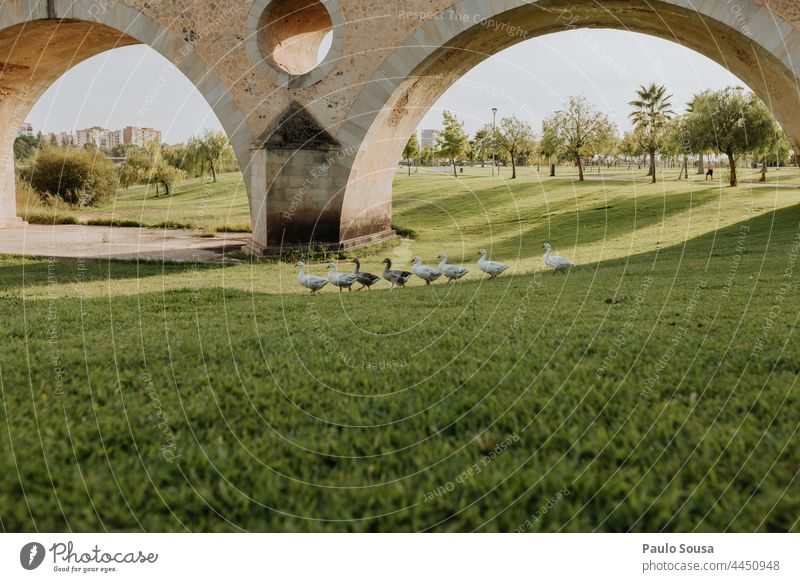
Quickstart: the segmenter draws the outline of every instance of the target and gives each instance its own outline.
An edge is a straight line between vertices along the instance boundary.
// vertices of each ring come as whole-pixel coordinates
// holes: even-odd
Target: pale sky
[[[650,36],[620,31],[584,29],[549,35],[525,41],[492,57],[468,73],[438,101],[420,124],[420,128],[438,128],[441,124],[441,110],[449,109],[465,120],[466,131],[473,133],[491,119],[491,107],[498,107],[498,119],[511,113],[529,122],[538,131],[545,116],[561,107],[569,96],[582,94],[611,116],[622,130],[628,127],[628,103],[639,85],[654,82],[668,85],[678,111],[694,93],[709,88],[719,88],[743,83],[725,69],[708,59],[679,45]],[[98,125],[111,129],[137,125],[161,129],[166,143],[181,142],[207,128],[222,129],[207,103],[183,74],[152,49],[142,46],[120,48],[97,56],[75,67],[50,88],[27,117],[37,131],[66,131]],[[155,97],[153,106],[144,105]]]

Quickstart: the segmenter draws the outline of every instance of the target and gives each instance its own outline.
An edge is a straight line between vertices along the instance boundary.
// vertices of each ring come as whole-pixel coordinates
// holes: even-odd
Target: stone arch
[[[137,44],[146,44],[170,61],[197,87],[221,122],[236,153],[240,166],[244,170],[249,165],[251,133],[243,115],[228,89],[193,48],[191,35],[183,37],[143,14],[118,2],[99,2],[95,0],[23,0],[4,5],[0,15],[0,117],[3,121],[0,131],[0,227],[17,223],[15,203],[13,143],[17,128],[47,88],[74,65],[110,49]]]
[[[800,93],[793,63],[800,62],[800,31],[755,0],[741,0],[737,3],[682,0],[613,0],[601,3],[590,0],[460,0],[418,27],[400,46],[392,51],[362,90],[336,132],[336,138],[356,152],[344,162],[347,181],[341,200],[340,240],[345,241],[390,229],[392,180],[405,142],[431,105],[462,75],[491,55],[528,38],[578,28],[624,29],[664,38],[683,45],[711,58],[738,76],[768,104],[794,144],[800,147]]]

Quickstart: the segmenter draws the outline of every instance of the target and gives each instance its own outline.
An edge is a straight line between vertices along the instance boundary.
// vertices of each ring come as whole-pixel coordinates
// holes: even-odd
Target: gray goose
[[[399,270],[391,270],[392,263],[389,258],[386,258],[381,262],[386,265],[382,274],[383,278],[392,284],[392,290],[396,284],[402,288],[414,274],[410,272]]]
[[[358,290],[362,290],[364,288],[370,289],[372,285],[379,281],[380,277],[367,272],[362,272],[360,269],[361,267],[359,258],[355,258],[350,261],[356,265],[353,273],[356,277],[358,283],[362,285]]]

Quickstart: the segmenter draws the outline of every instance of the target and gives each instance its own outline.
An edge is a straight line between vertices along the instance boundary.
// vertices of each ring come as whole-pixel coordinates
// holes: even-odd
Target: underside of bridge
[[[15,226],[19,221],[16,215],[13,144],[17,134],[17,130],[42,94],[61,76],[75,65],[97,54],[117,47],[139,44],[136,40],[117,30],[101,24],[80,21],[35,20],[0,30],[0,136],[0,227]]]
[[[736,3],[681,0],[407,0],[403,2],[375,2],[363,0],[263,0],[204,3],[74,0],[14,0],[0,9],[0,228],[15,225],[13,142],[16,130],[38,98],[63,73],[86,58],[116,47],[145,42],[175,64],[198,88],[211,105],[231,139],[245,177],[251,212],[253,253],[272,252],[288,246],[322,242],[347,248],[370,244],[391,236],[391,186],[403,146],[428,109],[464,74],[485,59],[514,44],[546,34],[582,28],[607,28],[645,33],[679,43],[718,62],[740,78],[767,103],[793,143],[800,147],[799,92],[793,63],[800,60],[800,9],[790,0],[740,0]],[[320,64],[316,56],[323,37],[330,32],[333,38],[331,51]]]
[[[459,78],[483,60],[522,40],[578,28],[606,28],[645,33],[679,43],[714,60],[740,78],[767,103],[793,143],[800,146],[800,101],[796,76],[774,54],[755,41],[749,28],[737,29],[691,10],[660,2],[615,1],[602,3],[591,0],[535,2],[495,15],[490,25],[479,24],[459,34],[421,61],[385,100],[369,125],[351,169],[343,201],[341,226],[343,239],[365,235],[385,226],[390,221],[392,180],[406,141],[430,108]],[[407,60],[413,49],[401,49],[397,53]],[[780,33],[766,23],[776,42]],[[365,93],[361,100],[366,103],[371,96]],[[783,47],[777,41],[778,53]]]

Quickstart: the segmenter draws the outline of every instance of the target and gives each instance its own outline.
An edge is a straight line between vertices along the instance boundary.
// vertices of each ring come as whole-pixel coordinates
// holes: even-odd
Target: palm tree
[[[667,95],[665,86],[653,83],[648,86],[642,86],[636,91],[638,98],[628,103],[634,109],[629,116],[633,121],[635,127],[641,137],[643,147],[650,155],[650,170],[648,175],[652,175],[652,183],[656,182],[655,156],[660,147],[663,140],[667,123],[674,114],[670,100],[673,95]]]

